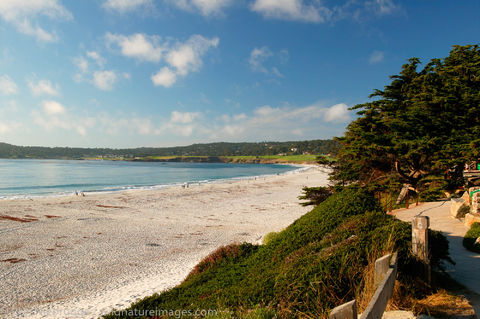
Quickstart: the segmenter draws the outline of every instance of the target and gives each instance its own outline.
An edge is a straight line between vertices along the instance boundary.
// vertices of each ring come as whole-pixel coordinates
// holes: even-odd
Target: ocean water
[[[187,183],[204,183],[227,179],[233,179],[285,173],[299,168],[288,165],[264,164],[236,164],[214,163],[178,163],[144,162],[72,160],[41,160],[25,159],[21,160],[5,159],[0,159],[0,198],[18,198],[72,194],[76,191],[81,192],[94,192],[117,191],[129,189],[143,189],[156,188]]]

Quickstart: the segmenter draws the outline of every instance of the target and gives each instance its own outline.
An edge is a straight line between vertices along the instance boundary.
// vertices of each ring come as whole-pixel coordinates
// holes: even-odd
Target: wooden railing
[[[397,253],[394,253],[393,256],[389,254],[377,259],[375,263],[375,282],[376,290],[365,311],[361,314],[360,319],[381,319],[389,300],[392,294],[396,278],[397,268]],[[332,310],[329,317],[331,319],[357,319],[358,317],[356,303],[357,302],[354,300],[337,307]]]
[[[397,252],[392,255],[389,254],[377,259],[375,263],[375,286],[376,290],[365,311],[361,314],[360,319],[381,319],[390,298],[393,292],[397,270]],[[412,252],[419,260],[423,261],[426,267],[427,281],[431,282],[431,272],[429,260],[428,241],[428,231],[430,224],[429,217],[425,216],[421,216],[423,211],[412,219]],[[356,301],[354,300],[337,307],[332,310],[329,317],[331,319],[358,319]]]

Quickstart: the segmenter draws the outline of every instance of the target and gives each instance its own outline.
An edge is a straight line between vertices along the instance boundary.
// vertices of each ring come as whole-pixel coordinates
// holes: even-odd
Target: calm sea
[[[156,188],[186,183],[210,182],[225,179],[232,179],[266,175],[279,174],[298,169],[294,166],[282,165],[250,164],[198,163],[172,163],[150,162],[101,161],[45,160],[22,160],[0,159],[0,198],[17,198],[71,194],[75,192],[95,192],[116,191],[128,189],[141,189]]]

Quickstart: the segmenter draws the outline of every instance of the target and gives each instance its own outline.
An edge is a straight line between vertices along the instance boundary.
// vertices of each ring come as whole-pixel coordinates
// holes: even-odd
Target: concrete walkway
[[[456,262],[456,266],[446,263],[447,272],[457,281],[474,293],[470,296],[465,296],[469,299],[477,314],[480,314],[480,254],[468,251],[462,245],[463,238],[468,229],[460,220],[453,218],[450,214],[450,202],[431,202],[422,204],[418,206],[411,206],[409,210],[403,209],[394,211],[396,217],[407,222],[411,222],[414,216],[419,214],[430,217],[430,229],[442,231],[449,241],[449,249],[451,258]]]

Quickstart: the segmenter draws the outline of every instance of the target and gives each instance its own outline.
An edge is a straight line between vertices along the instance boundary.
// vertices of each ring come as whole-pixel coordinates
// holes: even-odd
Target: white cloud
[[[250,67],[251,65],[252,70],[261,72],[265,73],[269,73],[267,69],[263,66],[263,64],[267,59],[273,55],[273,54],[268,47],[264,46],[260,48],[255,48],[251,51],[249,61]]]
[[[42,95],[51,95],[55,96],[59,95],[59,89],[58,85],[52,85],[51,81],[46,80],[42,80],[36,81],[32,80],[28,80],[28,85],[33,95],[37,96]]]
[[[85,127],[83,126],[77,126],[76,130],[78,134],[82,135],[80,136],[85,136],[87,135],[87,131]]]
[[[108,33],[105,36],[108,47],[114,44],[119,47],[121,54],[124,56],[145,62],[159,63],[162,62],[167,64],[151,77],[153,84],[159,86],[170,87],[177,81],[179,76],[186,76],[188,73],[198,71],[203,64],[202,57],[210,48],[218,46],[219,42],[218,37],[208,38],[198,35],[192,35],[187,41],[183,42],[178,41],[172,44],[172,40],[170,39],[161,42],[161,37],[155,35],[151,36],[139,33],[128,36]]]
[[[305,4],[303,0],[257,0],[251,5],[250,9],[255,12],[262,14],[266,18],[278,19],[318,23],[323,23],[330,17],[331,11],[327,8],[322,6],[316,1],[311,4]]]
[[[82,82],[86,80],[84,77],[88,75],[90,67],[90,64],[88,60],[82,56],[73,59],[73,64],[77,67],[78,71],[74,76],[73,78],[75,82]]]
[[[64,114],[66,111],[65,107],[61,104],[59,102],[53,101],[43,101],[42,103],[42,107],[45,114],[50,115]]]
[[[67,130],[71,128],[67,122],[63,120],[56,116],[46,116],[35,110],[31,114],[34,120],[34,123],[42,127],[47,131],[51,131],[55,129],[55,128],[59,128]]]
[[[277,67],[272,67],[272,74],[273,74],[279,77],[284,77],[282,73],[279,71]]]
[[[392,0],[375,0],[373,1],[367,1],[365,5],[368,9],[369,8],[379,15],[387,15],[392,13],[396,10],[399,9],[399,6],[395,4]]]
[[[191,136],[195,128],[194,126],[190,125],[186,125],[182,126],[176,126],[172,127],[173,132],[174,132],[185,137]]]
[[[275,54],[266,46],[258,48],[256,47],[251,51],[250,56],[248,61],[251,69],[256,72],[261,72],[267,74],[274,75],[281,78],[284,77],[283,75],[276,66],[271,66],[271,59],[274,58],[279,61],[278,62],[283,64],[287,62],[288,58],[288,51],[284,49],[277,54]],[[265,66],[270,63],[270,66]]]
[[[104,70],[106,71],[95,71],[93,74],[93,84],[98,88],[105,91],[112,90],[114,85],[117,81],[118,79],[117,75],[114,71],[108,70]]]
[[[170,136],[175,135],[185,137],[191,136],[196,131],[201,132],[203,129],[201,125],[195,122],[201,115],[201,113],[196,113],[173,111],[170,118],[160,125],[154,125],[151,118],[131,117],[116,117],[109,114],[103,113],[97,116],[96,127],[101,131],[103,131],[112,136],[126,133],[127,132],[132,135],[147,135],[152,136],[166,134],[164,135]]]
[[[150,36],[143,34],[139,33],[128,36],[107,33],[105,37],[109,45],[113,43],[120,47],[122,55],[136,59],[142,61],[154,62],[156,63],[160,61],[162,57],[163,52],[165,49],[159,45],[160,37],[156,36]]]
[[[343,104],[337,104],[330,107],[325,110],[324,120],[327,122],[346,122],[350,120],[350,114],[347,105],[342,103]]]
[[[106,0],[102,5],[105,9],[119,12],[120,13],[124,13],[128,11],[131,11],[143,6],[149,5],[151,4],[151,0]]]
[[[380,51],[376,51],[372,52],[369,58],[369,62],[370,64],[374,64],[382,62],[384,59],[384,53]]]
[[[60,129],[68,131],[73,130],[81,136],[87,136],[89,128],[94,127],[97,120],[92,117],[85,117],[69,114],[66,107],[57,101],[50,100],[41,102],[42,111],[34,110],[30,113],[34,123],[40,126],[47,131],[52,131],[56,129]]]
[[[18,92],[18,88],[15,82],[7,75],[3,75],[1,76],[0,77],[0,93],[2,93],[4,95],[12,95],[17,93]]]
[[[83,73],[87,73],[89,69],[89,62],[83,57],[78,57],[73,60],[74,65],[76,65],[80,72]]]
[[[0,16],[6,20],[9,21],[30,16],[40,15],[44,15],[53,18],[59,17],[71,19],[72,17],[71,13],[62,6],[58,0],[2,0],[0,3]]]
[[[73,59],[73,64],[77,66],[78,71],[73,78],[76,82],[87,82],[92,84],[99,89],[106,91],[112,90],[117,82],[122,79],[130,79],[130,74],[125,72],[118,72],[114,70],[104,70],[103,67],[106,61],[97,51],[87,51],[86,56],[88,59],[83,56],[78,57]],[[92,63],[96,63],[97,67]]]
[[[46,31],[37,25],[35,27],[31,25],[29,21],[28,20],[24,20],[24,21],[17,23],[17,27],[18,31],[26,35],[32,36],[36,38],[38,42],[56,42],[58,41],[58,37],[55,33],[51,33]]]
[[[207,135],[210,130],[201,123],[202,113],[200,112],[190,112],[172,111],[169,121],[164,123],[156,129],[151,130],[150,132],[156,135],[160,135],[165,134],[169,136],[173,134],[178,136],[187,137],[191,136],[195,132],[196,135],[199,134]]]
[[[72,19],[72,14],[64,7],[63,7],[59,0],[2,0],[0,3],[0,17],[7,22],[15,26],[19,32],[34,37],[41,42],[54,42],[58,40],[58,38],[55,32],[48,32],[38,25],[32,26],[31,19],[33,19],[37,16],[45,16],[51,19]]]
[[[343,129],[343,125],[350,120],[350,116],[348,108],[345,104],[337,104],[329,107],[322,103],[315,103],[311,105],[302,107],[295,107],[288,105],[280,107],[274,107],[267,105],[256,108],[251,114],[247,115],[243,113],[237,115],[231,116],[226,115],[219,117],[224,123],[215,123],[210,127],[211,138],[225,140],[277,140],[297,138],[318,138],[322,136],[329,136],[340,133],[339,130]]]
[[[240,121],[245,119],[248,117],[243,113],[239,114],[237,114],[233,116],[233,120],[238,121]]]
[[[105,60],[98,52],[94,51],[87,51],[86,53],[87,57],[89,57],[90,58],[96,62],[98,66],[103,67],[104,63],[105,65]],[[88,70],[88,66],[87,64],[87,68]]]
[[[96,122],[99,129],[110,135],[117,135],[120,133],[128,132],[129,134],[150,135],[155,134],[155,128],[152,123],[150,118],[142,118],[134,116],[130,117],[116,117],[106,113],[102,113],[97,115]]]
[[[347,19],[359,22],[375,17],[379,17],[392,14],[398,11],[402,7],[398,4],[395,4],[394,0],[379,0],[357,1],[353,0],[340,2],[331,2],[335,4],[329,7],[323,4],[327,1],[315,0],[253,0],[250,6],[251,10],[264,16],[264,18],[306,22],[309,23],[317,23],[334,22]]]
[[[0,135],[3,135],[12,131],[12,128],[10,124],[5,124],[7,123],[0,122]]]
[[[150,119],[135,118],[131,120],[133,125],[136,129],[138,134],[143,135],[150,135],[153,130],[153,126]]]
[[[195,12],[199,11],[204,16],[218,15],[222,13],[222,10],[232,4],[233,0],[171,0],[169,1],[179,8],[191,12]]]
[[[393,14],[401,10],[401,4],[395,4],[393,0],[371,0],[362,2],[358,1],[348,1],[341,5],[335,5],[332,9],[331,21],[338,21],[343,19],[347,19],[355,21],[360,23],[367,21],[371,19]]]
[[[210,47],[217,47],[219,43],[219,39],[216,37],[209,39],[199,35],[193,35],[184,43],[177,43],[175,48],[169,51],[166,56],[166,60],[168,64],[176,69],[177,73],[183,76],[192,71],[197,71],[202,65],[202,57]]]
[[[62,130],[73,132],[81,136],[100,134],[104,136],[130,137],[145,136],[161,136],[171,140],[175,139],[176,143],[198,141],[245,141],[305,139],[324,138],[341,134],[351,115],[346,104],[338,104],[331,106],[320,102],[301,107],[286,105],[277,107],[266,105],[257,108],[248,113],[219,114],[215,116],[207,116],[201,112],[182,111],[176,110],[172,111],[169,117],[155,121],[150,117],[139,117],[134,114],[121,114],[114,115],[103,112],[97,113],[93,116],[89,116],[87,111],[78,112],[66,107],[55,101],[43,101],[42,108],[31,113],[34,123],[42,127],[47,131]]]
[[[156,74],[152,75],[151,79],[155,86],[159,86],[170,87],[176,82],[177,78],[176,74],[172,70],[167,67],[163,67],[163,68],[156,73]]]
[[[173,111],[171,114],[171,123],[177,123],[186,124],[191,123],[202,114],[198,112],[185,112]]]

